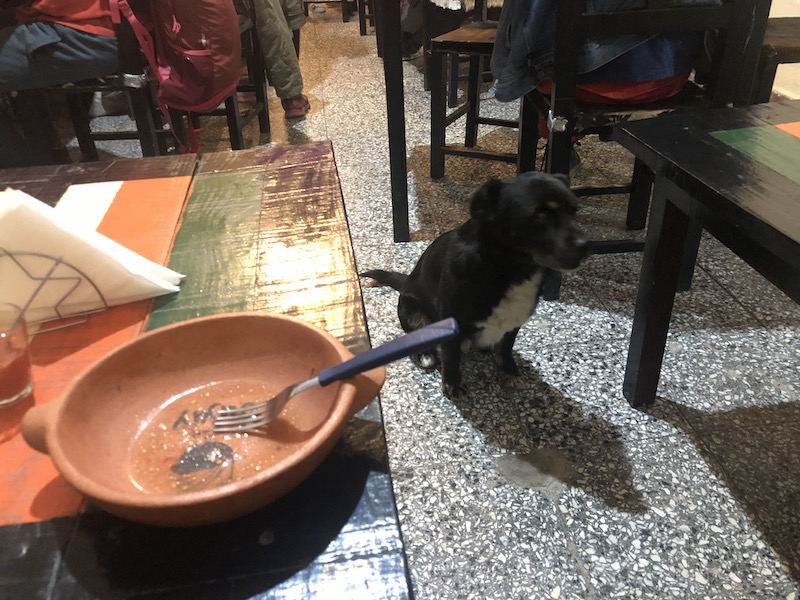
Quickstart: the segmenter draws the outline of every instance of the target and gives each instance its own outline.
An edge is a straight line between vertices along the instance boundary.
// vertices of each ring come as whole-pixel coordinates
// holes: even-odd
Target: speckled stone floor
[[[656,404],[644,411],[630,409],[620,391],[640,263],[638,254],[596,256],[565,278],[560,301],[543,303],[519,335],[515,351],[532,389],[519,392],[502,387],[488,358],[478,353],[465,358],[469,399],[456,403],[441,395],[439,375],[422,373],[407,360],[392,364],[381,397],[392,476],[415,596],[420,599],[579,599],[642,598],[794,600],[800,596],[800,309],[713,239],[703,239],[693,289],[677,298]],[[277,99],[271,98],[272,139],[266,140],[249,130],[248,143],[301,143],[308,140],[332,139],[359,268],[409,269],[433,237],[465,219],[470,192],[488,177],[513,175],[511,166],[448,156],[445,179],[434,183],[428,176],[429,102],[418,62],[405,62],[405,97],[413,242],[393,244],[382,66],[376,54],[374,33],[360,37],[356,18],[344,24],[337,6],[329,5],[326,14],[313,12],[302,33],[302,66],[312,110],[305,120],[285,121]],[[580,182],[620,179],[630,169],[631,158],[612,144],[586,141],[579,150],[583,162],[575,178]],[[387,289],[364,287],[364,302],[374,346],[401,333],[396,314],[397,293]],[[606,198],[583,201],[579,216],[591,237],[631,235],[622,231],[624,200]],[[480,145],[514,150],[515,133],[489,127],[480,131]],[[210,121],[202,137],[206,150],[225,149],[228,141],[222,120]],[[486,101],[485,111],[514,117],[517,107]],[[107,145],[109,154],[131,155],[131,144]],[[124,125],[126,116],[106,121]]]

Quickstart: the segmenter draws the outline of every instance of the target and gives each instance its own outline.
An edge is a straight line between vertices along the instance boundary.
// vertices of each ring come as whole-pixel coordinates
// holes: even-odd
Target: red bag
[[[237,15],[232,0],[149,0],[149,13],[141,20],[134,13],[127,0],[111,0],[112,14],[119,23],[119,12],[128,20],[148,61],[152,79],[156,82],[158,107],[171,126],[169,108],[192,112],[206,112],[215,108],[236,90],[240,78],[241,46]],[[197,143],[190,127],[191,139],[188,150],[197,151]],[[178,139],[182,151],[186,150]],[[151,25],[146,27],[142,21]]]

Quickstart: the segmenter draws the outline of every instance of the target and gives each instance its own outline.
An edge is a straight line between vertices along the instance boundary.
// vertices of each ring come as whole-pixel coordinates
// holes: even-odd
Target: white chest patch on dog
[[[532,314],[537,304],[539,287],[542,279],[543,273],[536,273],[534,276],[524,282],[509,288],[505,295],[494,308],[490,316],[484,321],[476,324],[477,328],[482,328],[478,333],[474,341],[479,347],[492,347],[500,341],[505,333],[522,326]]]

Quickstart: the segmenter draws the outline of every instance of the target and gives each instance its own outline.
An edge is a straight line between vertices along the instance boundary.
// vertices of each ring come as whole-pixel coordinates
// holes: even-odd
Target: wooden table
[[[652,402],[655,397],[674,298],[682,272],[694,257],[685,248],[696,248],[700,227],[709,232],[796,301],[800,303],[800,100],[784,104],[764,104],[742,109],[722,109],[675,114],[623,124],[615,128],[614,138],[642,160],[655,174],[653,201],[647,235],[623,389],[626,397],[634,407]]]
[[[254,513],[225,524],[181,529],[150,527],[122,520],[89,505],[72,503],[75,493],[57,474],[35,485],[22,468],[9,469],[22,442],[17,437],[0,445],[2,472],[0,547],[0,598],[258,598],[357,597],[403,598],[411,595],[388,468],[382,423],[377,399],[350,422],[339,444],[313,475],[283,499]],[[327,328],[356,353],[369,344],[346,218],[331,145],[327,142],[198,156],[179,156],[0,171],[0,184],[16,187],[54,204],[70,184],[102,181],[155,179],[176,194],[175,180],[184,181],[185,205],[167,265],[187,275],[180,293],[148,303],[139,331],[206,314],[244,310],[268,311],[294,315]],[[65,351],[53,364],[35,366],[37,390],[45,389],[49,373],[74,354]],[[13,502],[22,498],[26,512],[13,521]],[[131,307],[124,305],[88,317],[92,321]],[[41,456],[31,452],[23,463],[33,463]]]

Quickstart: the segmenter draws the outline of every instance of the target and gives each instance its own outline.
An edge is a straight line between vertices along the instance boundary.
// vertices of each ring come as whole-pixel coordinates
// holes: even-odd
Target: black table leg
[[[375,0],[376,4],[380,4],[377,28],[380,32],[386,92],[392,208],[394,241],[410,241],[408,213],[408,193],[404,106],[403,74],[401,50],[401,40],[400,5],[394,0]]]
[[[684,255],[684,249],[690,229],[690,218],[668,199],[671,194],[683,194],[679,189],[663,178],[657,178],[654,186],[653,203],[643,259],[623,388],[623,393],[632,406],[636,407],[654,402],[662,363],[671,314]]]

